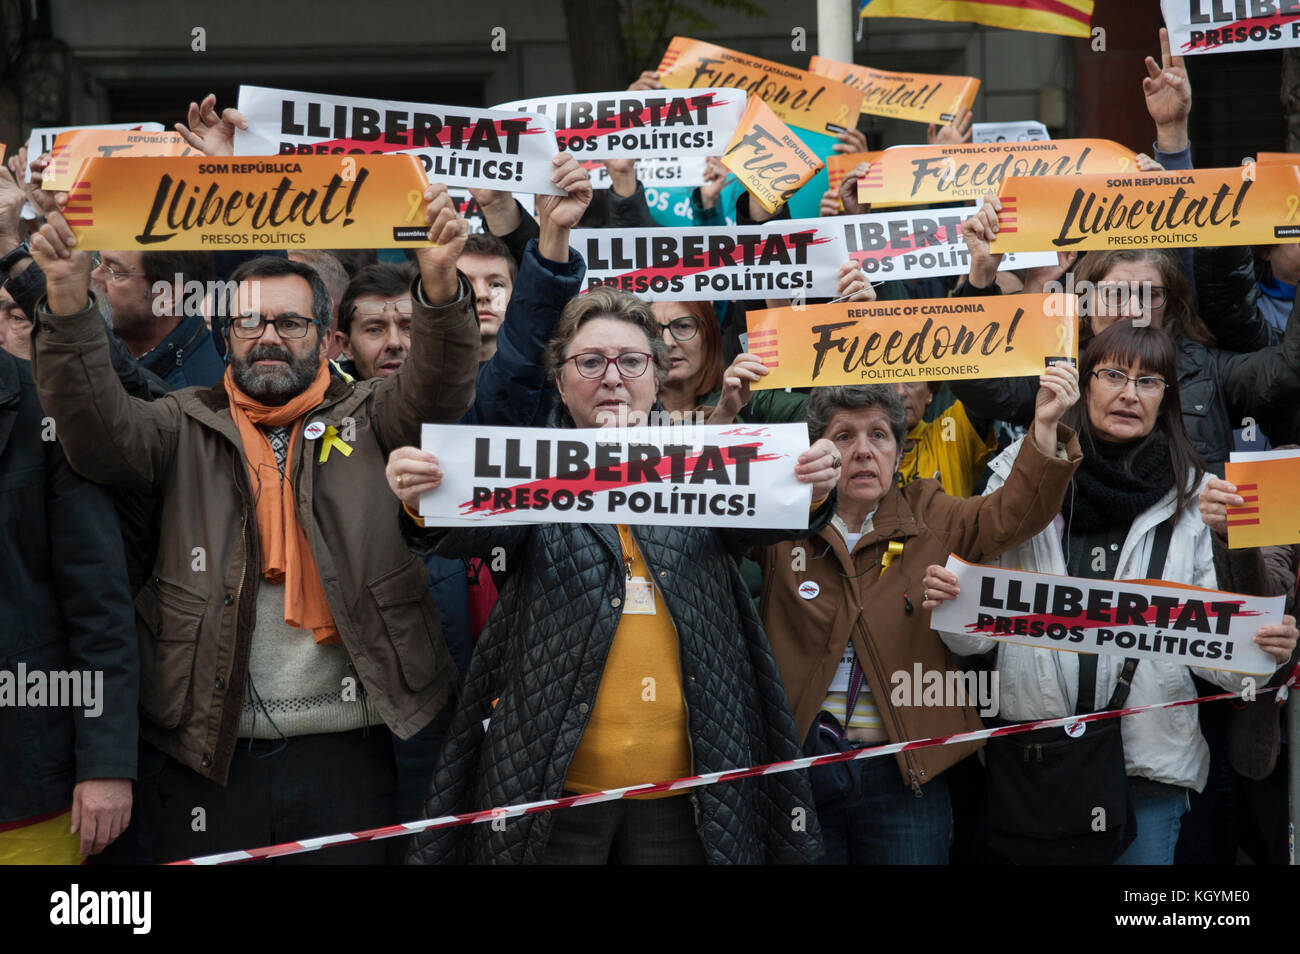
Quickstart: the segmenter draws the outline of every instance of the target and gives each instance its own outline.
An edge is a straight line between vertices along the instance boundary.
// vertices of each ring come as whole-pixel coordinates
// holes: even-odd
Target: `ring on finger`
[[[399,474],[397,478],[397,484],[399,488],[404,488],[405,484],[406,474]]]

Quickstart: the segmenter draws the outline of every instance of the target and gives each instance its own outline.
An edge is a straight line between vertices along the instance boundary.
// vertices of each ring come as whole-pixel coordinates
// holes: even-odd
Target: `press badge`
[[[833,679],[828,691],[835,692],[848,692],[851,672],[855,656],[851,641],[846,647],[837,668]]]
[[[623,614],[656,615],[654,585],[649,579],[637,576],[628,578],[626,582],[626,593],[623,608]]]

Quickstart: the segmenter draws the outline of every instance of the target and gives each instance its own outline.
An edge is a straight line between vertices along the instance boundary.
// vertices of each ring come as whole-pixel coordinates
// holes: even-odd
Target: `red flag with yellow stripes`
[[[893,17],[972,22],[1009,29],[1085,37],[1090,37],[1090,23],[1094,5],[1093,0],[860,0],[860,17]]]

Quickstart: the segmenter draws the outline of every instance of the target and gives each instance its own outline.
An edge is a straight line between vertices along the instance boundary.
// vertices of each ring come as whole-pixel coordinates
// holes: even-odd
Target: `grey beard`
[[[315,379],[320,363],[320,346],[312,352],[295,358],[287,349],[271,347],[254,347],[242,361],[231,356],[231,369],[233,381],[245,394],[261,403],[271,406],[281,406],[304,391]],[[290,363],[288,368],[271,370],[254,368],[254,362],[266,358],[282,358],[289,357]]]

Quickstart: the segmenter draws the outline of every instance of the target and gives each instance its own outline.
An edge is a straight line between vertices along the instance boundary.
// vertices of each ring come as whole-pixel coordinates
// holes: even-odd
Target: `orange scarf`
[[[328,362],[323,359],[316,376],[306,390],[282,406],[267,406],[249,397],[234,384],[230,367],[225,370],[224,384],[230,399],[230,412],[240,434],[256,502],[256,513],[265,579],[285,584],[285,621],[290,626],[312,630],[317,643],[338,643],[339,638],[312,553],[297,515],[291,471],[294,449],[301,436],[303,418],[320,403],[329,384]],[[283,481],[269,440],[258,424],[274,427],[293,425]]]

